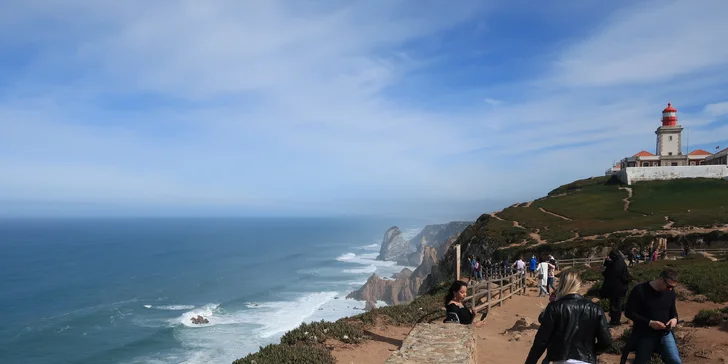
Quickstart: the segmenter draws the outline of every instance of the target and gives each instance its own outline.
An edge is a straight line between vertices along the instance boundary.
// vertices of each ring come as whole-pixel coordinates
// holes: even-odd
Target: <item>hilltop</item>
[[[600,256],[613,247],[626,248],[645,246],[658,237],[667,238],[669,247],[725,244],[728,239],[728,180],[695,179],[637,183],[628,187],[609,177],[598,177],[578,181],[558,187],[542,198],[529,202],[515,204],[501,211],[482,215],[459,235],[453,245],[460,244],[463,255],[491,256],[496,261],[508,258],[511,262],[516,255],[551,253],[563,259],[575,257]],[[335,363],[331,351],[344,346],[356,352],[358,345],[366,345],[366,352],[375,352],[371,340],[390,346],[399,341],[387,333],[400,335],[418,322],[442,320],[443,286],[455,278],[455,248],[445,252],[420,289],[420,296],[408,304],[378,308],[366,313],[331,323],[327,322],[304,324],[284,336],[280,345],[270,345],[258,352],[241,359],[235,363],[295,362],[300,363]],[[694,260],[697,270],[711,270],[711,277],[721,279],[709,284],[728,287],[728,264],[723,257],[716,257],[720,261],[707,268],[705,260]],[[728,294],[725,290],[706,289],[708,282],[700,278],[701,274],[689,274],[687,290],[707,294],[709,299],[723,300]],[[692,269],[692,259],[680,263],[681,272]],[[386,346],[382,354],[386,359],[387,351]]]

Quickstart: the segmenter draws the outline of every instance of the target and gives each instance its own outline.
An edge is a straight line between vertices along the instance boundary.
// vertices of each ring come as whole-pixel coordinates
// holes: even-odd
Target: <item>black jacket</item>
[[[630,277],[628,268],[622,257],[613,250],[610,254],[610,260],[605,262],[605,269],[602,274],[605,277],[600,291],[601,298],[607,298],[615,296],[623,296],[626,294]]]
[[[540,319],[541,325],[537,333],[532,347],[527,357],[526,364],[537,364],[538,360],[546,349],[548,361],[559,361],[573,359],[591,363],[597,363],[597,353],[605,350],[610,347],[612,339],[604,312],[601,307],[577,294],[565,296],[554,302],[549,303]]]

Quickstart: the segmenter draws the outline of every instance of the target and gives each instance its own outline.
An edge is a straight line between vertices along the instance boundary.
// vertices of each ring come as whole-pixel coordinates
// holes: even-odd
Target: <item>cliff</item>
[[[470,221],[468,222],[461,221],[455,221],[445,224],[427,225],[422,231],[410,240],[410,244],[413,250],[419,249],[424,244],[436,248],[438,258],[442,257],[446,249],[444,249],[445,244],[449,238],[456,236],[466,229],[466,228],[474,222]]]
[[[409,265],[409,256],[413,251],[411,248],[409,243],[403,238],[401,230],[397,227],[393,226],[386,231],[384,235],[380,249],[380,252],[376,259],[378,260],[395,261],[399,264],[404,265]]]
[[[417,266],[421,263],[425,254],[424,246],[429,246],[436,249],[438,259],[441,258],[446,250],[445,246],[448,239],[461,233],[471,222],[454,221],[444,224],[435,224],[425,226],[421,232],[408,241],[404,240],[401,230],[395,226],[388,229],[383,238],[379,254],[377,260],[396,261],[399,265]]]
[[[423,246],[423,258],[422,262],[414,271],[404,268],[401,272],[394,275],[394,279],[384,280],[374,273],[360,289],[349,294],[345,298],[351,298],[362,301],[366,301],[368,306],[372,306],[377,301],[383,301],[391,305],[395,305],[406,302],[412,301],[417,295],[422,284],[437,262],[436,250],[428,246]]]

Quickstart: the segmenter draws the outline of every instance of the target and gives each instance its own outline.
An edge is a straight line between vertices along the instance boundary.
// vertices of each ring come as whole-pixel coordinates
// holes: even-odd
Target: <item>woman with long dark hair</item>
[[[444,302],[446,309],[446,322],[458,322],[462,324],[472,324],[475,313],[472,309],[465,307],[464,300],[467,296],[467,283],[457,280],[452,283],[446,294]],[[476,327],[480,327],[484,322],[479,321],[474,324]]]

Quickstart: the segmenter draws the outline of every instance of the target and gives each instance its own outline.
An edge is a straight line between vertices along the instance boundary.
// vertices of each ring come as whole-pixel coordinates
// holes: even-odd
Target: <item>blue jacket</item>
[[[532,258],[530,261],[530,270],[535,271],[537,267],[538,262],[537,261],[535,258]]]

